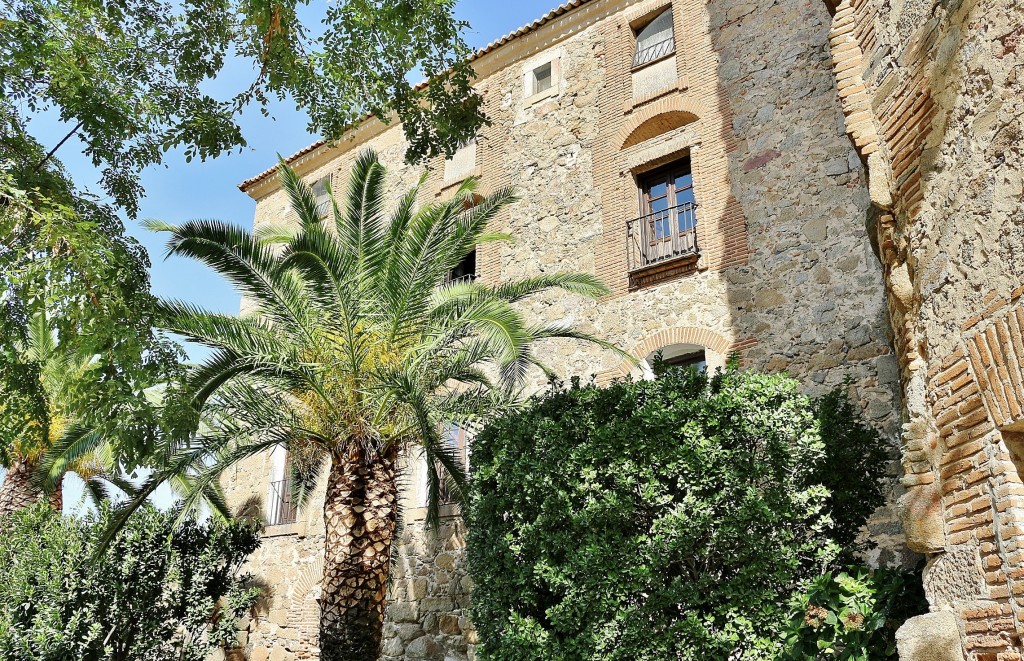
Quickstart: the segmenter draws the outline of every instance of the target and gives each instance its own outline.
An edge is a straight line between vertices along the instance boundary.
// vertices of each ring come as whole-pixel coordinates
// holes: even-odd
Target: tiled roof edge
[[[569,0],[550,11],[540,18],[491,42],[473,53],[468,61],[472,62],[500,48],[506,44],[535,30],[556,18],[568,12],[593,0]],[[245,193],[250,187],[275,173],[279,166],[275,165],[252,177],[238,184],[239,189]],[[296,160],[327,144],[326,140],[321,139],[285,158],[285,163],[291,164]],[[422,82],[415,88],[419,90],[426,86],[427,82]],[[362,123],[372,118],[372,115],[367,115],[358,123]]]

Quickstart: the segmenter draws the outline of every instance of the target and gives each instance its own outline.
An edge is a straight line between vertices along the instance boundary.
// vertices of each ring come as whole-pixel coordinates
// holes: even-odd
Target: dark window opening
[[[636,48],[633,61],[633,67],[638,67],[654,61],[673,53],[675,49],[672,8],[668,8],[636,32]]]
[[[706,370],[706,359],[704,350],[699,351],[664,359],[663,360],[664,365],[668,367],[679,368],[695,367],[699,370]]]
[[[476,271],[477,267],[476,260],[476,250],[474,249],[463,258],[460,262],[449,274],[447,279],[447,283],[471,282],[477,278]]]

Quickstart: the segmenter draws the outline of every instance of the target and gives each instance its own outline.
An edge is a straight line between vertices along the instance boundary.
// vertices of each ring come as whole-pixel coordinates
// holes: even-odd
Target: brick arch
[[[718,333],[709,329],[700,327],[685,326],[666,329],[656,332],[633,347],[630,353],[637,361],[642,361],[651,353],[661,348],[675,344],[692,344],[701,346],[723,355],[728,354],[735,345],[733,341]],[[616,369],[618,376],[627,376],[636,364],[628,360],[623,360]]]
[[[700,110],[696,105],[674,95],[664,98],[644,107],[632,115],[618,133],[616,143],[620,145],[620,149],[626,149],[663,133],[697,121],[701,115]]]

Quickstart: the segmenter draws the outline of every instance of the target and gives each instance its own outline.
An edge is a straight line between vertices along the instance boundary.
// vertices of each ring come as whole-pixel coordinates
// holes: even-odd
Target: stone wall
[[[700,344],[719,357],[736,350],[747,367],[794,373],[814,395],[853,380],[851,392],[872,422],[895,440],[900,425],[899,370],[891,347],[882,272],[864,229],[870,206],[866,172],[847,136],[829,52],[829,16],[825,6],[796,0],[733,2],[677,0],[672,4],[678,48],[674,57],[675,76],[659,71],[663,89],[634,88],[632,26],[670,4],[664,0],[586,0],[475,60],[490,123],[478,136],[475,159],[482,193],[512,184],[522,199],[496,219],[494,229],[516,235],[515,243],[481,247],[477,273],[487,283],[560,270],[577,270],[600,274],[613,293],[598,303],[555,294],[527,302],[523,308],[537,321],[572,323],[641,357],[674,343]],[[387,659],[473,659],[474,634],[464,612],[469,594],[459,518],[449,517],[435,538],[423,530],[417,459],[409,457],[404,526],[384,648]],[[268,540],[250,564],[274,588],[259,616],[250,623],[247,644],[253,658],[315,658],[318,546],[324,537],[318,495],[296,524],[268,531]],[[684,153],[692,159],[697,202],[700,260],[638,277],[626,268],[626,221],[638,216],[636,175]],[[310,182],[329,174],[339,189],[359,148],[365,145],[380,151],[396,194],[415,183],[422,171],[404,164],[401,128],[368,120],[350,141],[303,150],[291,162]],[[629,373],[631,364],[594,347],[559,340],[539,351],[558,374],[606,381]],[[891,565],[912,563],[891,505],[872,517],[870,534],[881,543],[870,560]],[[235,503],[267,493],[268,462],[254,457],[226,478],[226,490]],[[245,189],[257,199],[256,225],[289,219],[284,197],[270,175],[246,183]],[[551,94],[526,96],[523,77],[535,67],[553,61],[558,77]],[[443,199],[453,189],[441,160],[430,164],[420,201]]]
[[[1024,262],[1022,147],[1021,13],[1018,3],[999,0],[953,2],[846,0],[835,5],[830,37],[834,67],[849,134],[869,172],[872,234],[882,261],[904,392],[903,461],[908,492],[903,499],[909,544],[928,555],[925,584],[933,614],[909,623],[900,640],[903,659],[966,658],[988,661],[1020,659],[1024,555],[1019,554],[1023,484],[1016,433],[1022,422],[1021,327],[1018,312]],[[941,653],[913,642],[927,638],[951,641]],[[938,635],[936,627],[952,629]]]

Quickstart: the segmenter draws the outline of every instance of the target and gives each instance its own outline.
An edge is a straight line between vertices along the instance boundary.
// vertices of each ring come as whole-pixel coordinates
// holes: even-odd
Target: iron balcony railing
[[[675,51],[674,35],[651,45],[636,50],[632,66],[635,68],[657,60],[670,54]]]
[[[297,510],[292,501],[291,496],[290,483],[288,479],[271,482],[270,489],[270,500],[268,510],[268,525],[281,525],[295,523],[297,516]]]
[[[629,272],[677,258],[698,254],[697,235],[697,203],[688,202],[683,204],[649,214],[627,222],[627,264]]]
[[[475,281],[477,277],[475,274],[466,274],[458,276],[453,276],[449,274],[442,284],[449,285],[468,283]]]

